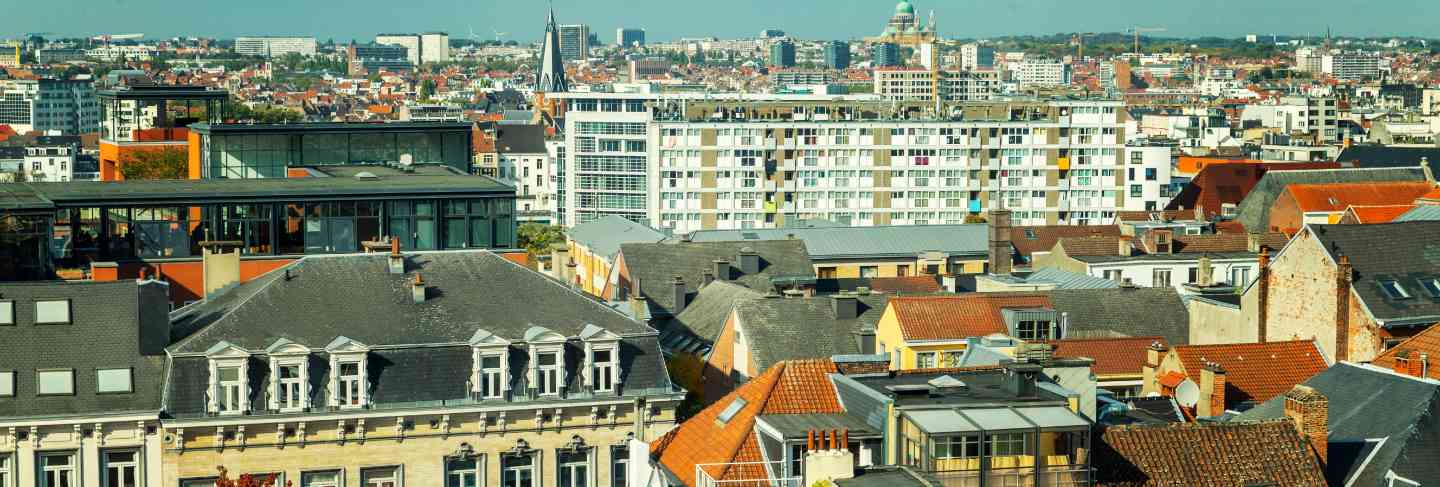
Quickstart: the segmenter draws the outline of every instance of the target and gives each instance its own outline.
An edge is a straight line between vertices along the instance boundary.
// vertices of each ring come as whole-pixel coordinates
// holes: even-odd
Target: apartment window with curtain
[[[140,478],[139,456],[137,451],[132,450],[104,452],[102,456],[104,463],[104,478],[102,483],[107,487],[137,487],[141,485]],[[4,482],[0,482],[0,486],[4,486]]]

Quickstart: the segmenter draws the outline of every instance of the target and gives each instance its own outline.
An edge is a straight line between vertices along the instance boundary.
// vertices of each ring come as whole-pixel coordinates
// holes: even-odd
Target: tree
[[[517,234],[520,245],[533,255],[547,254],[553,245],[564,243],[566,239],[563,227],[556,225],[547,225],[536,223],[523,223],[518,227]]]
[[[169,180],[186,179],[188,175],[188,156],[185,150],[172,147],[167,147],[156,150],[138,150],[130,152],[121,161],[120,172],[126,180]]]
[[[436,82],[432,79],[427,78],[422,81],[419,88],[418,98],[425,100],[430,99],[435,93],[437,86]]]
[[[216,487],[276,487],[276,474],[262,474],[260,475],[244,474],[233,480],[228,478],[227,470],[222,466],[216,468],[219,472],[219,477],[216,481]],[[293,484],[289,481],[285,481],[284,487],[289,487]]]

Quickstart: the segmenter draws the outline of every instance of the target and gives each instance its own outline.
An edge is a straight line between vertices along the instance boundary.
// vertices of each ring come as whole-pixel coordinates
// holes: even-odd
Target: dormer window
[[[242,402],[244,395],[244,383],[241,372],[242,367],[234,366],[220,367],[216,369],[218,376],[217,380],[218,386],[218,412],[224,414],[237,414],[244,410]]]
[[[340,407],[363,407],[363,382],[361,372],[360,362],[344,362],[339,364],[339,380],[340,384],[339,399]]]
[[[616,359],[614,351],[610,349],[604,349],[602,350],[592,350],[591,355],[592,370],[591,374],[594,390],[598,392],[608,392],[614,390],[614,381],[616,369],[615,359]]]
[[[559,395],[565,384],[565,349],[566,337],[543,327],[535,326],[525,332],[525,340],[528,344],[530,352],[529,384],[536,394],[543,396]]]
[[[212,414],[241,414],[249,409],[249,386],[247,382],[249,371],[249,352],[237,346],[222,341],[205,352],[209,362],[210,382],[207,408]]]
[[[369,386],[367,364],[368,346],[352,339],[341,336],[332,341],[325,349],[330,357],[330,395],[329,402],[330,406],[345,409],[355,409],[369,407]]]
[[[536,386],[537,392],[541,395],[555,395],[559,394],[562,365],[559,352],[542,352],[537,354],[537,381]]]
[[[490,399],[502,397],[502,390],[503,374],[501,366],[502,358],[499,354],[481,355],[479,380],[480,394],[484,398]]]
[[[584,344],[585,362],[582,369],[584,383],[596,392],[614,392],[620,380],[619,359],[619,347],[620,337],[614,333],[594,325],[590,324],[582,329],[580,337]]]
[[[509,360],[509,351],[511,342],[484,330],[477,330],[470,340],[472,351],[472,363],[471,392],[483,399],[502,399],[510,389]]]
[[[277,367],[277,391],[276,395],[277,409],[284,411],[291,410],[302,410],[305,406],[305,389],[300,365],[282,365]]]
[[[1418,280],[1421,285],[1431,297],[1440,298],[1440,278],[1430,277],[1432,278],[1423,278]]]
[[[269,409],[284,412],[295,412],[302,411],[310,407],[309,368],[310,349],[306,347],[282,338],[266,349],[270,359]]]
[[[1392,299],[1407,299],[1411,297],[1409,293],[1405,289],[1398,281],[1391,279],[1379,280],[1379,285],[1386,295],[1388,297]]]

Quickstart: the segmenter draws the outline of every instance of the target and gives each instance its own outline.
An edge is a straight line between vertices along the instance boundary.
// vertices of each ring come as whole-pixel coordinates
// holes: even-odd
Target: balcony
[[[982,483],[986,487],[1082,487],[1090,485],[1092,474],[1091,468],[1082,466],[1051,466],[1037,469],[1033,467],[997,468],[986,471],[972,470],[948,471],[932,472],[942,487],[981,487]]]

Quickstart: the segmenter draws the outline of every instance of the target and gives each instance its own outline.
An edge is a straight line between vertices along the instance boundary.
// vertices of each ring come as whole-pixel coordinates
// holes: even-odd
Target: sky
[[[312,35],[320,39],[365,40],[380,32],[447,31],[454,38],[495,39],[498,31],[504,40],[533,41],[542,36],[547,2],[534,0],[12,0],[0,22],[0,39],[35,32],[55,32],[62,36],[145,33],[148,40],[181,35],[227,38],[245,35]],[[1159,37],[1242,36],[1247,34],[1322,35],[1328,25],[1337,36],[1415,36],[1440,38],[1440,0],[912,0],[918,12],[927,17],[933,8],[941,35],[946,38],[982,38],[991,36],[1069,32],[1117,32],[1134,25],[1167,28]],[[650,41],[706,36],[726,38],[753,37],[762,29],[775,28],[801,39],[857,39],[878,34],[893,11],[894,0],[552,0],[559,23],[587,23],[603,42],[613,42],[617,26],[645,28]]]

